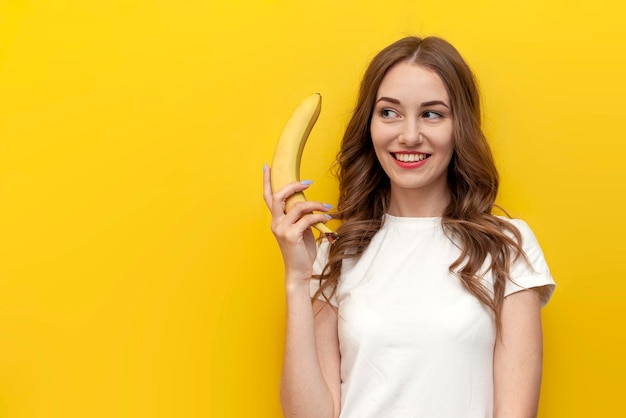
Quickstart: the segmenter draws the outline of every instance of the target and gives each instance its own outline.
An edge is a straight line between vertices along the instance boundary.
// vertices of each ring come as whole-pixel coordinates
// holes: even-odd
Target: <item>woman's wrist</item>
[[[310,275],[308,278],[300,276],[291,276],[288,274],[286,274],[285,281],[286,290],[288,294],[292,294],[305,293],[308,295],[310,291],[309,283],[310,281]]]

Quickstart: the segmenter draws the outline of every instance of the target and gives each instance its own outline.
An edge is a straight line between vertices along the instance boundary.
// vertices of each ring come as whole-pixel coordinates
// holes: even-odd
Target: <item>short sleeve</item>
[[[317,251],[316,258],[313,264],[313,275],[320,275],[327,263],[330,249],[330,242],[326,239],[319,240]],[[310,281],[310,294],[313,298],[320,286],[320,280],[313,277]],[[338,301],[335,295],[330,296],[331,289],[327,289],[325,293],[332,305],[338,308]],[[326,301],[323,295],[319,295],[318,299]]]
[[[516,260],[511,267],[510,272],[510,276],[511,280],[507,281],[505,289],[505,297],[522,290],[537,288],[542,296],[542,306],[545,306],[553,294],[555,287],[555,282],[552,277],[547,264],[542,250],[534,234],[526,222],[518,219],[509,220],[520,232],[522,239],[522,247],[528,261],[528,263],[521,257]]]

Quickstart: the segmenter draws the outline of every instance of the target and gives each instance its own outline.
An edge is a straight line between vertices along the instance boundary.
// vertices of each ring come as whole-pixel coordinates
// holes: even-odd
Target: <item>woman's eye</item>
[[[385,118],[393,118],[399,115],[393,110],[391,109],[382,109],[380,112],[382,117]]]
[[[427,119],[437,119],[442,117],[442,115],[438,113],[431,111],[427,111],[423,113],[423,117]]]

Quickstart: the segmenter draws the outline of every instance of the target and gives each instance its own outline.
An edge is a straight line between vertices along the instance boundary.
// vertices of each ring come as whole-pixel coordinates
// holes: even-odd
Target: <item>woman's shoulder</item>
[[[516,226],[520,226],[520,225],[526,228],[529,228],[528,223],[524,220],[519,218],[515,218],[499,215],[495,215],[493,216],[497,218],[513,224]]]
[[[520,245],[524,253],[524,258],[516,260],[511,266],[510,272],[512,281],[507,283],[505,295],[508,295],[517,291],[529,288],[535,288],[541,291],[542,305],[546,304],[550,298],[555,288],[555,283],[552,277],[542,249],[533,231],[527,222],[518,218],[514,218],[498,217],[514,226],[519,231],[521,238]]]
[[[523,239],[536,239],[533,231],[529,225],[525,220],[518,218],[513,218],[497,215],[499,216],[494,216],[500,220],[508,223],[517,229],[521,235]]]

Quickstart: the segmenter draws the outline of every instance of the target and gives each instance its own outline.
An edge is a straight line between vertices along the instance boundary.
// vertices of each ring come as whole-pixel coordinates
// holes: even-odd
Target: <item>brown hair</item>
[[[523,254],[520,246],[521,238],[519,231],[510,223],[492,214],[498,189],[498,175],[489,146],[481,129],[481,113],[478,87],[471,70],[457,51],[449,42],[437,37],[408,37],[399,40],[379,52],[370,63],[361,82],[357,103],[342,140],[336,163],[336,172],[339,182],[340,194],[335,218],[344,221],[337,231],[341,237],[330,249],[329,260],[320,277],[320,288],[316,296],[334,294],[344,259],[357,258],[364,252],[373,237],[381,227],[390,195],[390,183],[375,154],[370,133],[370,124],[378,88],[389,69],[403,61],[423,66],[436,72],[446,87],[449,96],[453,118],[453,136],[455,148],[448,170],[447,178],[451,196],[450,202],[442,217],[442,224],[446,233],[460,243],[461,255],[448,269],[456,274],[467,289],[494,312],[498,330],[505,286],[511,262]],[[493,291],[481,281],[481,266],[489,258],[489,268],[494,278]]]

